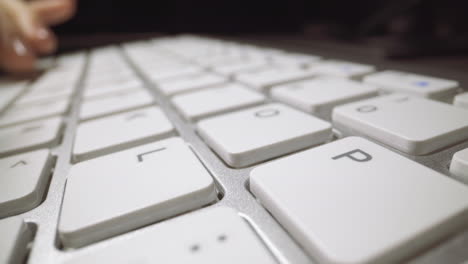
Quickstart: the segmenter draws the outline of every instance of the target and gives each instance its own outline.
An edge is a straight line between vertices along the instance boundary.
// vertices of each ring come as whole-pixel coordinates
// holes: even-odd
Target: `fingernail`
[[[12,43],[13,49],[16,54],[16,55],[20,56],[24,56],[28,54],[29,53],[27,48],[22,41],[18,39],[14,39]]]
[[[48,30],[42,27],[36,30],[36,35],[38,39],[45,40],[49,38],[50,36],[50,34]]]

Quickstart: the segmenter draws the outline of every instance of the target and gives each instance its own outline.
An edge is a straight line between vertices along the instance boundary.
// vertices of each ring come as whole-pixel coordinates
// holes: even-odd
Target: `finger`
[[[76,10],[76,0],[36,0],[29,3],[29,6],[32,10],[42,22],[48,25],[53,25],[61,23],[71,18],[74,14]]]
[[[30,44],[31,48],[33,48],[35,52],[42,55],[51,53],[56,50],[57,45],[57,41],[55,35],[47,28],[43,26],[38,26],[35,32],[35,37],[32,39],[30,39]]]
[[[28,46],[21,41],[18,37],[13,39],[7,40],[0,42],[0,65],[6,72],[14,74],[25,73],[33,71],[36,63],[36,58],[34,54]]]

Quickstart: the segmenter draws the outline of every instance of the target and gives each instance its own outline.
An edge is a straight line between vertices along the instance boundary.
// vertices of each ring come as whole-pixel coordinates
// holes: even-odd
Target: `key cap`
[[[454,104],[455,106],[463,108],[468,109],[468,92],[467,92],[460,94],[454,97]]]
[[[363,80],[366,83],[374,85],[385,91],[392,92],[404,93],[433,99],[442,99],[454,95],[458,87],[458,83],[455,81],[408,73],[388,70],[389,71],[380,72],[366,76]]]
[[[87,99],[102,97],[118,92],[130,90],[135,90],[142,89],[143,85],[140,80],[133,80],[131,81],[127,81],[120,84],[114,84],[112,83],[107,85],[97,86],[94,88],[88,87],[83,93],[84,98]]]
[[[298,67],[284,66],[267,66],[269,67],[264,67],[241,72],[235,75],[235,80],[255,89],[263,91],[274,85],[285,83],[290,81],[294,81],[314,76],[309,70],[305,70]]]
[[[0,82],[0,112],[7,108],[14,99],[23,92],[27,83],[25,82],[20,82],[7,79],[1,79]]]
[[[38,148],[42,148],[52,146],[58,142],[61,128],[61,118],[56,117],[43,120],[24,123],[23,124],[0,129],[0,157],[2,157],[21,152],[32,150]]]
[[[25,263],[26,258],[28,250],[28,244],[32,239],[32,232],[22,220],[18,218],[10,218],[6,219],[0,220],[0,252],[3,252],[0,255],[0,263],[10,264],[21,263]]]
[[[198,263],[212,264],[221,262],[225,264],[254,263],[258,264],[277,263],[269,253],[261,242],[254,234],[246,222],[241,219],[234,210],[226,207],[219,207],[199,212],[187,214],[168,221],[165,223],[157,224],[146,229],[146,232],[133,236],[127,240],[116,241],[104,248],[95,249],[66,263],[66,264],[111,263],[119,264],[136,263],[156,263],[166,260],[173,264]]]
[[[15,105],[4,113],[0,118],[0,127],[15,125],[26,122],[45,118],[64,114],[68,108],[68,100],[59,100],[57,101],[45,101],[41,103],[32,104],[28,105]]]
[[[278,54],[271,56],[271,60],[274,64],[285,65],[293,65],[303,67],[309,67],[318,65],[320,60],[320,57],[312,55],[293,53],[285,53],[281,54]]]
[[[80,113],[80,118],[82,121],[89,120],[117,113],[121,113],[127,111],[132,110],[143,107],[153,104],[153,97],[145,90],[139,89],[137,90],[130,90],[113,93],[113,94],[103,98],[90,99],[83,102]]]
[[[167,137],[175,132],[172,125],[163,113],[158,107],[149,107],[142,109],[123,113],[112,116],[89,121],[79,125],[76,136],[73,153],[75,161],[81,161],[127,148],[132,147]]]
[[[346,78],[359,79],[365,75],[369,74],[375,71],[375,67],[370,65],[349,62],[336,60],[328,60],[312,68],[311,71],[314,75],[325,76],[330,76]]]
[[[321,120],[285,106],[280,104],[269,104],[262,106],[256,107],[200,121],[197,125],[198,132],[208,144],[227,164],[233,167],[244,167],[269,159],[325,142],[331,138],[331,125],[327,122]]]
[[[72,167],[68,176],[59,226],[59,233],[65,247],[79,247],[100,240],[201,207],[215,201],[216,193],[214,182],[210,175],[191,150],[180,138],[173,138],[119,152],[80,163]]]
[[[250,175],[250,189],[257,198],[301,245],[312,256],[318,259],[320,263],[367,263],[399,263],[405,258],[459,229],[462,225],[466,225],[468,214],[468,188],[450,178],[361,138],[347,138],[277,160],[254,168]]]
[[[468,148],[466,148],[455,153],[453,156],[450,166],[450,172],[457,177],[458,177],[466,182],[468,182]]]
[[[149,69],[142,69],[150,79],[156,82],[162,81],[166,79],[168,80],[174,78],[182,77],[186,75],[190,75],[200,73],[203,69],[195,65],[185,64],[176,63],[170,66],[165,65],[164,67],[156,67]]]
[[[75,90],[71,87],[63,86],[57,86],[55,87],[50,87],[49,89],[45,90],[36,90],[34,89],[30,90],[22,96],[20,97],[18,101],[15,102],[18,104],[33,104],[45,101],[51,100],[58,97],[67,98],[67,99],[71,97]]]
[[[209,87],[221,84],[226,82],[227,80],[223,77],[212,74],[202,73],[196,73],[198,74],[186,75],[175,78],[170,79],[156,83],[158,88],[164,95],[169,96],[185,92]]]
[[[51,173],[52,159],[48,149],[43,149],[0,159],[0,170],[2,174],[0,178],[0,218],[22,213],[32,209],[39,205],[42,201],[45,190]]]
[[[454,107],[448,104],[402,94],[394,94],[361,101],[337,107],[333,111],[333,121],[336,125],[338,129],[349,130],[365,135],[411,155],[424,155],[456,143],[468,138],[468,111]]]
[[[237,73],[240,73],[244,71],[255,70],[253,69],[263,68],[268,66],[268,63],[266,59],[248,59],[244,60],[240,60],[236,63],[234,63],[219,65],[212,66],[213,71],[222,75],[232,76]]]
[[[378,95],[378,91],[375,87],[358,82],[346,79],[331,77],[317,77],[319,78],[290,83],[273,87],[271,91],[271,96],[275,99],[325,119],[330,119],[332,110],[335,106],[371,97]]]
[[[229,83],[213,88],[175,96],[172,100],[172,102],[177,109],[187,120],[194,121],[211,116],[259,104],[265,100],[265,96],[250,90],[239,84]]]

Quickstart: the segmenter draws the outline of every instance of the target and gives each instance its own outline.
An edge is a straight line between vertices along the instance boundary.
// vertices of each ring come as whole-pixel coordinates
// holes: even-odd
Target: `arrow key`
[[[22,154],[0,159],[0,171],[3,173],[0,176],[0,218],[9,216],[25,212],[34,208],[41,203],[50,175],[53,160],[48,149],[42,149],[35,151]]]

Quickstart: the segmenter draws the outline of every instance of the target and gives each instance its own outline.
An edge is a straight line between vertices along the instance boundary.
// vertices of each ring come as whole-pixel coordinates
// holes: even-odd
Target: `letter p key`
[[[355,150],[350,151],[339,155],[331,158],[334,160],[336,160],[345,157],[347,157],[354,161],[359,162],[366,162],[371,160],[372,158],[373,157],[369,154],[359,149],[355,149]]]

